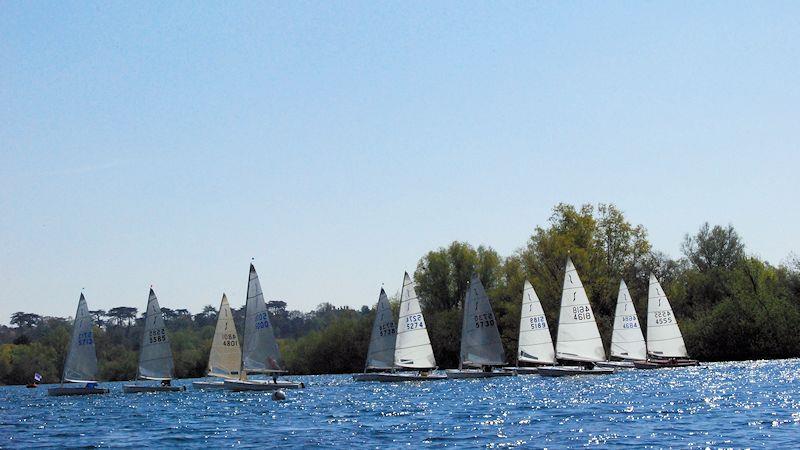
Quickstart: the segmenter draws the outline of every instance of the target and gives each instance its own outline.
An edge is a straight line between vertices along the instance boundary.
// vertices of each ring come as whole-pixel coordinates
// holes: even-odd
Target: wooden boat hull
[[[91,387],[82,386],[68,387],[58,387],[48,388],[48,396],[63,396],[84,395],[105,394],[109,393],[109,389],[105,388]]]
[[[700,361],[694,360],[690,360],[686,359],[684,360],[667,360],[661,361],[657,360],[639,361],[635,362],[634,365],[636,369],[642,369],[646,370],[663,368],[686,367],[698,366]]]
[[[634,361],[623,360],[625,361],[602,361],[595,363],[596,367],[619,369],[625,369],[629,368],[631,369],[635,368]]]
[[[280,380],[274,382],[271,380],[224,380],[223,385],[224,389],[236,392],[247,391],[272,391],[284,389],[296,389],[305,388],[305,385],[301,382],[284,381]]]
[[[186,386],[173,386],[151,385],[123,385],[123,393],[136,393],[159,392],[180,392],[186,390]]]
[[[589,369],[579,366],[547,366],[545,367],[540,367],[538,371],[539,375],[549,377],[575,376],[578,375],[607,375],[615,373],[613,368],[602,368],[596,367]]]
[[[199,389],[224,389],[224,381],[196,381],[192,383],[194,388]]]
[[[380,374],[375,374],[379,376],[373,381],[386,382],[395,382],[418,381],[434,381],[447,379],[447,375],[435,374],[430,374],[424,375],[417,373],[384,373]]]
[[[488,378],[503,377],[514,376],[515,372],[503,371],[493,371],[487,372],[480,370],[474,370],[464,369],[460,370],[456,369],[446,370],[447,379],[469,379]]]

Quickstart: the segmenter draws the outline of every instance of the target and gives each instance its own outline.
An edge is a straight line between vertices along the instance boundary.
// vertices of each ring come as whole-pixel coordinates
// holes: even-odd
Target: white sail
[[[555,362],[555,352],[548,324],[540,301],[531,284],[526,279],[524,286],[520,323],[518,361],[533,363],[545,363],[550,364]]]
[[[151,287],[145,318],[145,324],[139,359],[138,377],[144,379],[163,380],[172,378],[174,368],[172,354],[161,310],[155,293]]]
[[[566,265],[564,282],[563,286],[556,347],[556,355],[558,359],[595,362],[606,360],[605,353],[601,337],[585,290],[582,284],[572,260],[568,256]]]
[[[435,359],[417,295],[412,281],[409,275],[405,272],[402,290],[394,359],[395,366],[404,368],[417,369],[434,369],[436,365]]]
[[[660,357],[671,357],[686,358],[688,355],[682,335],[669,302],[659,282],[652,273],[649,282],[647,328],[647,350],[649,354]]]
[[[94,321],[89,311],[84,295],[81,293],[73,325],[73,329],[62,377],[62,382],[94,383],[97,377],[97,360],[94,341],[93,327]]]
[[[475,367],[505,365],[505,354],[495,317],[487,294],[478,276],[474,274],[471,279],[464,303],[462,328],[460,361],[462,366]]]
[[[229,378],[238,373],[241,365],[241,349],[239,344],[239,340],[230,306],[227,297],[223,294],[218,314],[214,336],[209,356],[208,371],[208,375],[226,378]]]
[[[633,360],[646,360],[646,345],[635,309],[634,304],[624,280],[621,279],[615,314],[615,317],[610,350],[612,357]]]
[[[397,331],[388,297],[383,289],[381,289],[378,302],[367,356],[366,369],[391,369],[394,364],[394,355]]]
[[[244,378],[247,372],[281,372],[280,354],[277,343],[269,317],[258,276],[252,263],[250,269],[246,305],[246,310],[242,356],[242,365],[243,369],[240,377]]]

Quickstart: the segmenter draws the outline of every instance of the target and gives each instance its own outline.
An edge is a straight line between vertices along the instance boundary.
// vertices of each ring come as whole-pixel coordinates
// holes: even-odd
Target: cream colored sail
[[[145,324],[139,359],[138,377],[143,379],[160,380],[172,379],[174,367],[172,354],[161,310],[155,293],[151,287],[149,294],[147,309],[145,317]]]
[[[218,314],[215,331],[209,356],[208,371],[208,375],[225,378],[232,378],[237,374],[240,369],[241,363],[241,348],[239,344],[239,340],[232,313],[227,297],[223,294]]]
[[[73,325],[73,329],[62,377],[62,382],[95,383],[97,376],[97,360],[94,341],[93,327],[94,321],[90,313],[83,293],[81,293]]]
[[[368,352],[365,369],[391,369],[394,365],[394,356],[397,331],[396,326],[388,297],[383,289],[381,289],[379,296]]]
[[[472,367],[495,366],[505,364],[505,353],[497,326],[497,322],[488,297],[479,277],[475,273],[471,279],[464,303],[462,328],[460,361],[462,367]]]
[[[647,350],[648,354],[659,357],[669,357],[686,358],[688,355],[683,338],[670,304],[659,282],[652,273],[649,282],[647,328]]]
[[[283,372],[278,347],[269,318],[258,275],[252,263],[250,267],[246,306],[246,310],[242,356],[242,368],[239,378],[245,378],[247,372],[257,373],[276,372]]]
[[[412,369],[436,369],[435,359],[417,295],[412,281],[409,275],[405,273],[402,291],[394,358],[394,364],[398,367]]]
[[[540,301],[531,284],[526,280],[524,285],[520,323],[519,346],[517,358],[520,362],[551,364],[555,362],[555,352],[548,324]]]
[[[562,295],[556,346],[556,358],[565,360],[593,362],[606,360],[603,344],[588,297],[572,261],[568,256],[567,260]]]
[[[646,360],[646,345],[635,309],[634,304],[624,280],[621,279],[616,307],[614,324],[612,336],[610,352],[612,357],[631,360]]]

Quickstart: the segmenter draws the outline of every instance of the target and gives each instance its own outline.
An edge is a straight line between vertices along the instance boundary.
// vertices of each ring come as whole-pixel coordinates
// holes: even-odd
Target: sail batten
[[[645,360],[647,355],[646,344],[635,309],[635,304],[634,304],[624,280],[621,279],[615,313],[615,317],[612,335],[611,346],[611,356],[624,359],[641,360]]]
[[[562,295],[556,346],[556,357],[560,359],[591,362],[605,361],[605,352],[602,341],[588,297],[572,260],[568,256],[566,266]]]
[[[267,310],[260,282],[255,268],[251,263],[250,267],[246,306],[246,310],[242,354],[242,358],[240,378],[244,378],[247,372],[283,372],[279,351]]]
[[[81,292],[74,321],[70,344],[62,375],[62,382],[90,383],[97,379],[97,361],[93,330],[94,320],[89,312],[87,303],[83,294]]]
[[[531,284],[526,280],[524,284],[520,320],[520,330],[517,360],[522,362],[541,363],[555,363],[555,352],[546,317],[539,299]]]
[[[397,326],[394,357],[394,366],[402,368],[415,369],[436,369],[436,363],[426,326],[414,285],[409,275],[405,273],[401,294],[400,313]]]
[[[668,299],[656,277],[651,273],[648,292],[647,340],[647,353],[660,357],[688,358],[688,354],[684,341]]]
[[[478,276],[474,274],[471,280],[464,303],[462,328],[460,361],[462,366],[471,366],[475,367],[505,365],[505,355],[496,320],[487,294]]]
[[[139,357],[138,378],[154,380],[167,380],[173,377],[174,366],[171,348],[161,310],[156,294],[151,288],[149,295],[147,308],[144,319],[145,325]]]
[[[388,298],[384,290],[385,289],[381,289],[379,297],[369,345],[365,369],[391,369],[394,365],[394,356],[397,330]]]
[[[221,301],[216,324],[215,331],[209,355],[209,361],[207,371],[208,375],[223,378],[231,378],[238,374],[241,366],[241,348],[239,344],[239,340],[232,313],[227,297],[223,294]]]

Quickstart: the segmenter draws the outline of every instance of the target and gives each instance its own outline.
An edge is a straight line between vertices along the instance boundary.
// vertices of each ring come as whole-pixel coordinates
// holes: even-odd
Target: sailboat
[[[272,391],[280,389],[292,389],[305,387],[303,383],[290,381],[277,381],[277,376],[285,372],[282,368],[278,346],[268,314],[259,279],[255,268],[251,263],[249,273],[242,354],[239,371],[237,379],[230,378],[224,379],[224,388],[235,391]],[[256,379],[248,379],[248,374],[261,373],[272,375],[272,380]]]
[[[380,372],[392,371],[394,368],[394,356],[397,331],[396,326],[388,298],[383,288],[380,292],[368,350],[365,368],[363,373],[353,375],[354,381],[378,381],[380,377]]]
[[[400,309],[394,354],[394,367],[401,371],[377,374],[377,381],[387,382],[410,381],[428,381],[445,379],[447,376],[431,373],[437,367],[426,326],[414,285],[408,273],[405,272],[401,296]]]
[[[633,364],[639,369],[652,369],[666,367],[674,367],[697,366],[700,362],[688,358],[688,353],[680,330],[668,299],[655,275],[651,274],[649,282],[648,299],[647,334],[647,361],[638,361]]]
[[[596,367],[594,363],[606,360],[604,347],[589,300],[572,260],[568,256],[566,264],[556,345],[556,358],[561,361],[579,365],[545,366],[539,368],[539,374],[545,376],[558,376],[588,374],[596,375],[614,373],[614,369]]]
[[[147,307],[144,319],[144,329],[139,356],[139,362],[137,372],[137,380],[161,381],[161,385],[147,384],[132,384],[123,386],[123,392],[128,393],[153,392],[171,392],[184,391],[186,386],[172,386],[171,381],[173,377],[174,365],[170,344],[166,331],[162,313],[154,290],[150,288]]]
[[[625,368],[633,368],[635,361],[646,361],[647,354],[646,345],[632,299],[624,280],[621,280],[615,313],[611,344],[611,357],[617,359],[596,363],[600,367]]]
[[[494,367],[502,366],[506,364],[504,349],[490,302],[480,279],[477,274],[473,274],[464,300],[460,358],[459,368],[446,371],[447,377],[456,379],[467,378],[484,378],[515,375],[511,371],[494,370]]]
[[[90,313],[83,293],[81,293],[76,314],[74,320],[72,334],[60,385],[48,389],[48,395],[55,396],[97,394],[109,393],[109,389],[97,387],[97,361],[93,330],[94,321]]]
[[[215,331],[209,356],[207,375],[224,379],[237,377],[241,364],[241,349],[231,309],[226,295],[223,293],[218,314]],[[193,381],[193,387],[203,389],[221,389],[225,386],[223,381]]]
[[[526,280],[524,284],[520,321],[517,360],[517,366],[505,368],[518,374],[531,374],[538,373],[538,365],[552,365],[556,363],[555,352],[549,327],[540,301],[532,285]]]

